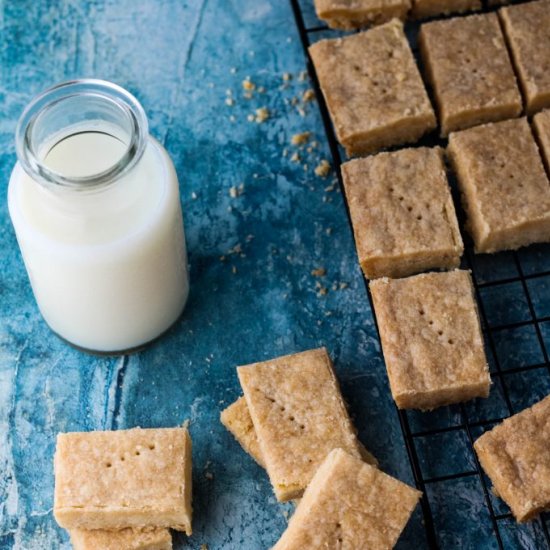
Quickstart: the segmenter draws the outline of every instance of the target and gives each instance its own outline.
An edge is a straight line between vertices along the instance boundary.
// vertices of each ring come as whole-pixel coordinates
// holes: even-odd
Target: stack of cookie
[[[321,348],[237,368],[244,396],[221,413],[221,421],[256,461],[266,469],[278,501],[301,499],[285,533],[274,548],[280,550],[328,547],[373,548],[392,548],[421,496],[418,491],[383,473],[377,468],[375,459],[359,442],[343,401],[327,349]]]
[[[68,530],[75,550],[131,550],[136,549],[169,550],[173,547],[169,528],[192,534],[191,483],[191,441],[187,428],[157,429],[136,429],[129,430],[58,434],[55,458],[55,480],[54,515],[59,525]]]

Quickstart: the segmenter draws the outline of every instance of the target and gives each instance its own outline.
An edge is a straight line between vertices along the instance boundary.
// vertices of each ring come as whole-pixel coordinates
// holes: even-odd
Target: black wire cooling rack
[[[506,536],[509,528],[520,530],[508,508],[492,494],[490,482],[482,470],[473,448],[473,442],[486,430],[548,394],[543,378],[547,376],[550,389],[550,363],[545,341],[546,336],[550,350],[550,246],[530,247],[521,251],[505,253],[495,256],[475,256],[468,235],[463,235],[465,251],[461,267],[471,270],[494,384],[491,394],[497,393],[500,404],[499,414],[473,408],[469,403],[461,404],[427,413],[417,413],[413,411],[397,411],[416,486],[423,494],[421,505],[427,543],[432,550],[446,546],[437,521],[443,506],[449,509],[449,502],[441,503],[434,488],[448,482],[473,479],[486,510],[474,519],[478,522],[484,522],[491,533],[488,544],[493,549],[523,548],[531,550],[550,549],[550,514],[544,514],[525,527],[530,530],[527,537],[517,532],[514,545],[514,537]],[[337,31],[332,31],[313,17],[312,0],[290,0],[301,40],[307,59],[308,70],[317,99],[340,188],[344,194],[340,169],[343,153],[337,141],[308,50],[310,44],[322,38],[343,35]],[[419,452],[425,446],[421,443],[432,438],[451,446],[459,443],[469,447],[469,465],[456,465],[442,475],[425,474],[426,465]],[[527,346],[538,346],[536,353],[528,359],[519,360],[517,365],[508,365],[501,352],[502,344],[513,331],[525,331],[529,336]],[[514,383],[513,376],[528,375],[527,384],[531,383],[537,389],[526,404],[522,403],[511,392]],[[421,67],[416,41],[419,23],[407,23],[405,29],[417,61]],[[434,134],[423,137],[415,146],[446,146],[446,142]],[[449,174],[460,224],[463,228],[464,214],[460,208],[453,176]],[[512,315],[493,315],[487,312],[486,303],[503,311],[511,308]],[[538,291],[541,287],[547,294],[547,305],[539,304]],[[365,281],[369,302],[373,311],[371,296]],[[457,547],[471,547],[456,540]],[[487,5],[485,11],[495,10]],[[504,345],[504,352],[511,351]]]

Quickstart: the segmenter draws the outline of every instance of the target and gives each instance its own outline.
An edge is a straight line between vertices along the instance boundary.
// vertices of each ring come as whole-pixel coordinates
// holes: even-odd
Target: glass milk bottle
[[[77,347],[92,351],[112,353],[135,349],[159,336],[175,322],[184,308],[189,288],[185,242],[177,176],[167,152],[148,132],[147,118],[139,102],[128,92],[114,84],[98,80],[78,80],[60,84],[37,96],[23,112],[16,131],[17,162],[11,175],[8,190],[9,211],[34,294],[43,317],[54,332]]]

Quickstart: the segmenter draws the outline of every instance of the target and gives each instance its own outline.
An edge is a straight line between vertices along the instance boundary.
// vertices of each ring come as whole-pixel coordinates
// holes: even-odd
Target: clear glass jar
[[[177,320],[185,305],[189,289],[187,259],[177,176],[167,152],[148,132],[147,118],[140,104],[130,93],[111,83],[98,80],[78,80],[60,84],[37,96],[23,112],[16,130],[17,162],[11,175],[8,190],[9,211],[36,300],[44,318],[54,332],[77,347],[98,352],[120,352],[140,347],[159,336]]]

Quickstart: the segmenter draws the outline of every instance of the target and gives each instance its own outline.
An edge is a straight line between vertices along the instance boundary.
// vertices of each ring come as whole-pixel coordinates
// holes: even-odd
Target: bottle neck
[[[139,102],[125,90],[111,83],[98,80],[78,80],[60,84],[37,96],[27,107],[19,120],[16,132],[16,148],[19,161],[22,167],[33,180],[50,189],[68,189],[80,192],[97,190],[111,184],[129,172],[139,161],[146,147],[148,136],[148,128],[146,116]]]

